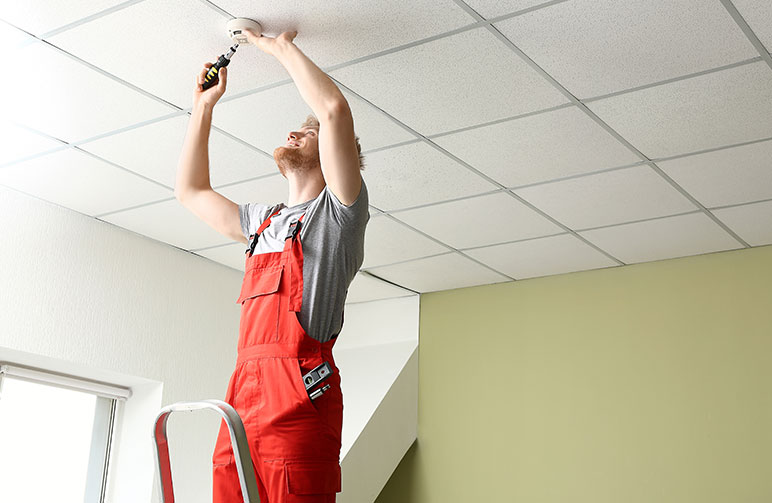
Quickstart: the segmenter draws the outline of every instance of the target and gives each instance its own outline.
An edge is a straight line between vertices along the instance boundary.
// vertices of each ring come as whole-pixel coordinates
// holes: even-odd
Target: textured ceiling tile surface
[[[658,163],[659,167],[706,207],[713,207],[738,204],[772,198],[772,140],[759,143],[686,157]]]
[[[504,185],[511,187],[550,180],[633,163],[641,159],[619,142],[575,106],[435,138],[435,142],[468,163]]]
[[[237,270],[244,272],[245,268],[245,256],[246,244],[234,243],[233,244],[200,250],[195,251],[196,254]]]
[[[362,268],[370,268],[447,252],[448,248],[430,239],[387,217],[382,216],[375,218],[371,218],[367,226],[365,237],[365,256]]]
[[[0,138],[2,138],[2,148],[0,148],[0,165],[33,155],[59,148],[65,147],[63,143],[28,130],[24,128],[0,121]]]
[[[566,98],[501,42],[485,29],[481,28],[464,32],[334,71],[332,76],[377,106],[422,134],[434,134],[555,106],[567,102]]]
[[[496,27],[539,65],[579,98],[588,98],[721,66],[758,56],[757,52],[719,2],[672,1],[666,2],[603,0],[574,0],[557,4],[497,23]]]
[[[495,0],[465,0],[467,4],[483,17],[487,19],[515,12],[545,3],[548,0],[511,0],[507,1]]]
[[[206,62],[213,62],[233,44],[224,30],[227,18],[202,2],[186,2],[184,9],[177,3],[164,0],[146,0],[132,6],[51,37],[50,42],[122,79],[182,108],[191,107],[196,77]],[[275,59],[259,51],[255,46],[239,46],[228,68],[228,94],[232,95],[271,82],[288,78],[288,74]],[[95,44],[94,40],[109,40],[118,38],[132,43],[112,44]],[[164,78],[159,78],[159,66],[153,58],[158,58],[162,65]]]
[[[675,214],[690,211],[696,209],[693,204],[648,166],[638,166],[629,168],[516,190],[516,193],[560,222],[575,230],[614,224]]]
[[[35,35],[40,36],[49,31],[56,29],[124,2],[126,0],[71,0],[55,2],[48,0],[31,0],[17,1],[7,0],[0,3],[0,18],[18,27]]]
[[[484,193],[497,189],[497,187],[436,150],[423,142],[389,149],[373,153],[368,156],[368,166],[363,173],[369,192],[370,204],[384,211],[393,210]]]
[[[176,199],[162,202],[104,216],[100,219],[168,244],[188,250],[233,243],[233,241],[214,230],[181,205]]]
[[[421,293],[509,281],[506,277],[496,273],[473,261],[456,253],[452,252],[447,254],[398,264],[371,269],[373,274]]]
[[[633,92],[589,103],[589,108],[614,129],[650,158],[664,157],[764,138],[772,137],[772,70],[764,61]]]
[[[282,202],[286,203],[288,199],[289,186],[287,181],[282,175],[278,174],[258,179],[214,189],[219,193],[238,204],[244,204],[249,202],[270,205],[274,205]]]
[[[744,240],[752,246],[760,246],[772,244],[772,200],[760,203],[752,204],[717,210],[712,211],[714,214]]]
[[[170,113],[172,109],[125,86],[85,66],[41,43],[37,43],[25,48],[24,70],[15,82],[14,99],[6,102],[4,112],[18,122],[43,133],[68,142],[81,140]]]
[[[384,281],[372,277],[365,274],[359,273],[355,277],[350,286],[346,301],[347,304],[353,303],[416,295],[409,291],[392,285]]]
[[[772,52],[772,24],[770,21],[772,18],[772,3],[768,0],[732,0],[732,2],[749,25],[754,32],[765,46],[768,52]]]
[[[177,166],[180,159],[184,140],[190,119],[187,114],[151,124],[82,144],[81,148],[172,188],[176,185]],[[216,186],[272,173],[276,170],[273,160],[257,151],[234,140],[216,130],[212,130],[209,139],[209,167],[211,185]]]
[[[301,0],[270,0],[258,2],[251,0],[210,0],[235,17],[247,17],[259,21],[267,36],[275,36],[284,31],[298,31],[296,42],[309,57],[322,67],[338,64],[452,30],[473,23],[472,19],[451,0],[358,0],[354,3],[346,0],[330,0],[310,2]]]
[[[0,169],[0,183],[34,196],[92,216],[172,196],[170,191],[130,173],[74,149],[66,149],[9,166]]]
[[[470,256],[516,279],[523,279],[593,269],[615,266],[615,262],[574,236],[569,234],[500,245],[466,251]]]
[[[639,263],[741,248],[741,244],[703,213],[690,214],[593,230],[580,233],[586,239],[625,263]]]
[[[396,213],[395,217],[455,248],[462,249],[542,236],[564,232],[562,228],[547,219],[506,193],[497,193]]]

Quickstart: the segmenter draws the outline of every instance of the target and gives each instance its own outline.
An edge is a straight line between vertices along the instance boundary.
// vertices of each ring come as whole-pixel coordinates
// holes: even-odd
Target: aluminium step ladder
[[[190,412],[195,410],[210,409],[219,413],[225,421],[229,429],[232,447],[239,477],[241,488],[241,493],[245,503],[260,503],[254,469],[243,423],[238,414],[232,406],[220,400],[204,400],[189,402],[178,402],[162,408],[157,417],[154,425],[153,438],[156,447],[155,451],[158,471],[158,481],[163,503],[174,503],[174,495],[166,429],[168,417],[173,412],[183,411]]]

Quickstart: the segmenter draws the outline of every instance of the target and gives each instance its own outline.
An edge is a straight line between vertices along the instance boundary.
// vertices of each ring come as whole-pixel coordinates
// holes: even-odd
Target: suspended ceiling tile
[[[618,264],[582,241],[574,236],[568,234],[525,241],[499,245],[472,250],[465,252],[474,258],[516,279],[522,279],[616,266]]]
[[[487,19],[515,12],[545,3],[548,0],[511,0],[502,2],[501,0],[465,0],[465,2],[483,17]]]
[[[224,130],[271,154],[275,148],[284,144],[289,133],[298,128],[313,111],[303,100],[294,84],[287,84],[218,104],[215,109],[213,123]],[[342,91],[350,106],[355,126],[355,132],[360,138],[360,143],[364,151],[398,143],[415,138],[364,101],[350,93]]]
[[[772,137],[772,69],[764,62],[755,63],[591,102],[587,104],[598,116],[650,158],[664,157],[759,139]]]
[[[648,166],[644,165],[567,180],[524,188],[514,191],[520,196],[565,225],[573,229],[583,229],[652,218],[686,212],[696,209],[694,205],[663,178],[657,174]]]
[[[456,253],[452,252],[448,254],[420,259],[404,263],[368,269],[374,274],[387,280],[422,293],[510,281],[509,278],[499,274],[471,260]]]
[[[625,263],[637,263],[702,254],[740,248],[744,247],[706,215],[702,212],[587,231],[579,234],[594,244]]]
[[[167,114],[174,110],[131,89],[64,55],[43,43],[39,42],[25,47],[23,71],[15,77],[14,99],[6,102],[4,111],[10,119],[48,135],[71,143]]]
[[[369,268],[448,252],[448,248],[385,216],[371,217],[366,229],[365,240],[365,257],[362,267]]]
[[[246,245],[241,243],[235,243],[202,250],[194,250],[196,254],[214,261],[231,268],[244,272],[245,268],[245,255]]]
[[[765,46],[768,52],[772,52],[772,23],[769,22],[772,17],[772,3],[767,0],[732,0],[732,2],[754,32],[759,38]]]
[[[191,118],[187,115],[182,115],[109,136],[80,145],[82,149],[96,154],[108,160],[173,188],[176,184],[177,166],[181,157],[184,140]],[[209,171],[212,187],[272,173],[276,170],[274,160],[214,129],[209,134]]]
[[[53,36],[48,41],[120,78],[182,108],[192,107],[196,77],[206,62],[215,62],[220,55],[225,53],[233,43],[228,37],[225,26],[229,19],[203,2],[196,1],[181,3],[162,0],[145,0],[129,7]],[[290,77],[277,61],[253,46],[245,45],[238,48],[228,68],[227,96]],[[93,43],[97,41],[122,39],[128,43]]]
[[[772,200],[758,203],[717,210],[713,210],[714,214],[744,240],[752,246],[760,246],[772,244]]]
[[[758,56],[757,52],[719,2],[636,2],[612,0],[575,0],[557,4],[497,23],[496,27],[547,72],[579,98],[588,98],[664,80],[733,63]]]
[[[658,163],[660,168],[706,207],[725,206],[768,199],[772,199],[772,140],[749,145],[706,153]]]
[[[359,0],[355,3],[345,0],[316,1],[311,4],[302,0],[273,0],[257,2],[250,0],[211,0],[217,5],[235,17],[247,17],[259,21],[267,36],[275,36],[284,31],[297,31],[296,44],[320,67],[338,64],[452,30],[473,22],[466,13],[451,0],[396,0],[385,2],[381,0]]]
[[[269,205],[274,205],[282,202],[286,203],[288,199],[289,186],[287,181],[281,174],[277,174],[224,187],[215,188],[215,191],[219,193],[238,204],[244,204],[251,202]]]
[[[566,103],[567,99],[506,46],[483,27],[461,33],[333,71],[332,76],[377,106],[422,134],[434,134],[555,106]]]
[[[431,139],[450,152],[504,185],[511,187],[550,180],[633,163],[641,159],[622,144],[576,107],[571,107],[439,137]]]
[[[95,215],[171,196],[171,191],[75,149],[66,149],[5,167],[0,169],[0,183],[34,196],[89,215]]]
[[[499,188],[489,182],[425,143],[421,142],[368,154],[368,163],[363,175],[369,189],[370,203],[384,211],[394,210],[492,191]]]
[[[18,27],[35,35],[40,36],[48,32],[110,8],[124,2],[126,0],[69,0],[65,2],[53,2],[49,0],[25,0],[23,1],[5,1],[0,4],[0,18]]]
[[[2,147],[0,150],[0,166],[23,158],[57,149],[64,149],[68,147],[63,143],[24,128],[6,122],[0,121],[0,136],[3,140]]]
[[[100,219],[159,241],[187,250],[234,243],[232,240],[220,234],[202,221],[175,199],[165,201],[99,217]]]
[[[414,293],[399,287],[395,286],[363,273],[357,273],[349,288],[346,300],[347,304],[402,297],[415,295]]]
[[[0,17],[0,55],[3,61],[12,61],[18,57],[18,51],[25,46],[36,42],[35,38],[20,30],[2,21]]]
[[[496,193],[397,213],[394,217],[457,249],[462,249],[542,236],[565,232],[557,225],[506,193]]]

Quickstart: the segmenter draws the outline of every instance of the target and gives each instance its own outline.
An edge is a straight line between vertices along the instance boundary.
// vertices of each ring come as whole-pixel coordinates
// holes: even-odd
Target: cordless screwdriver
[[[208,71],[204,79],[202,86],[202,90],[205,90],[218,83],[218,75],[220,68],[226,67],[230,63],[230,59],[236,51],[239,44],[234,44],[226,54],[220,56],[217,61]]]

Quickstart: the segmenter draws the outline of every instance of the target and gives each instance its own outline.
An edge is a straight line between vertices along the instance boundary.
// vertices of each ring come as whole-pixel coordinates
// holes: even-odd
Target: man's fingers
[[[219,80],[218,85],[218,87],[222,89],[224,91],[227,84],[227,69],[228,68],[224,67],[219,70],[218,75]]]

